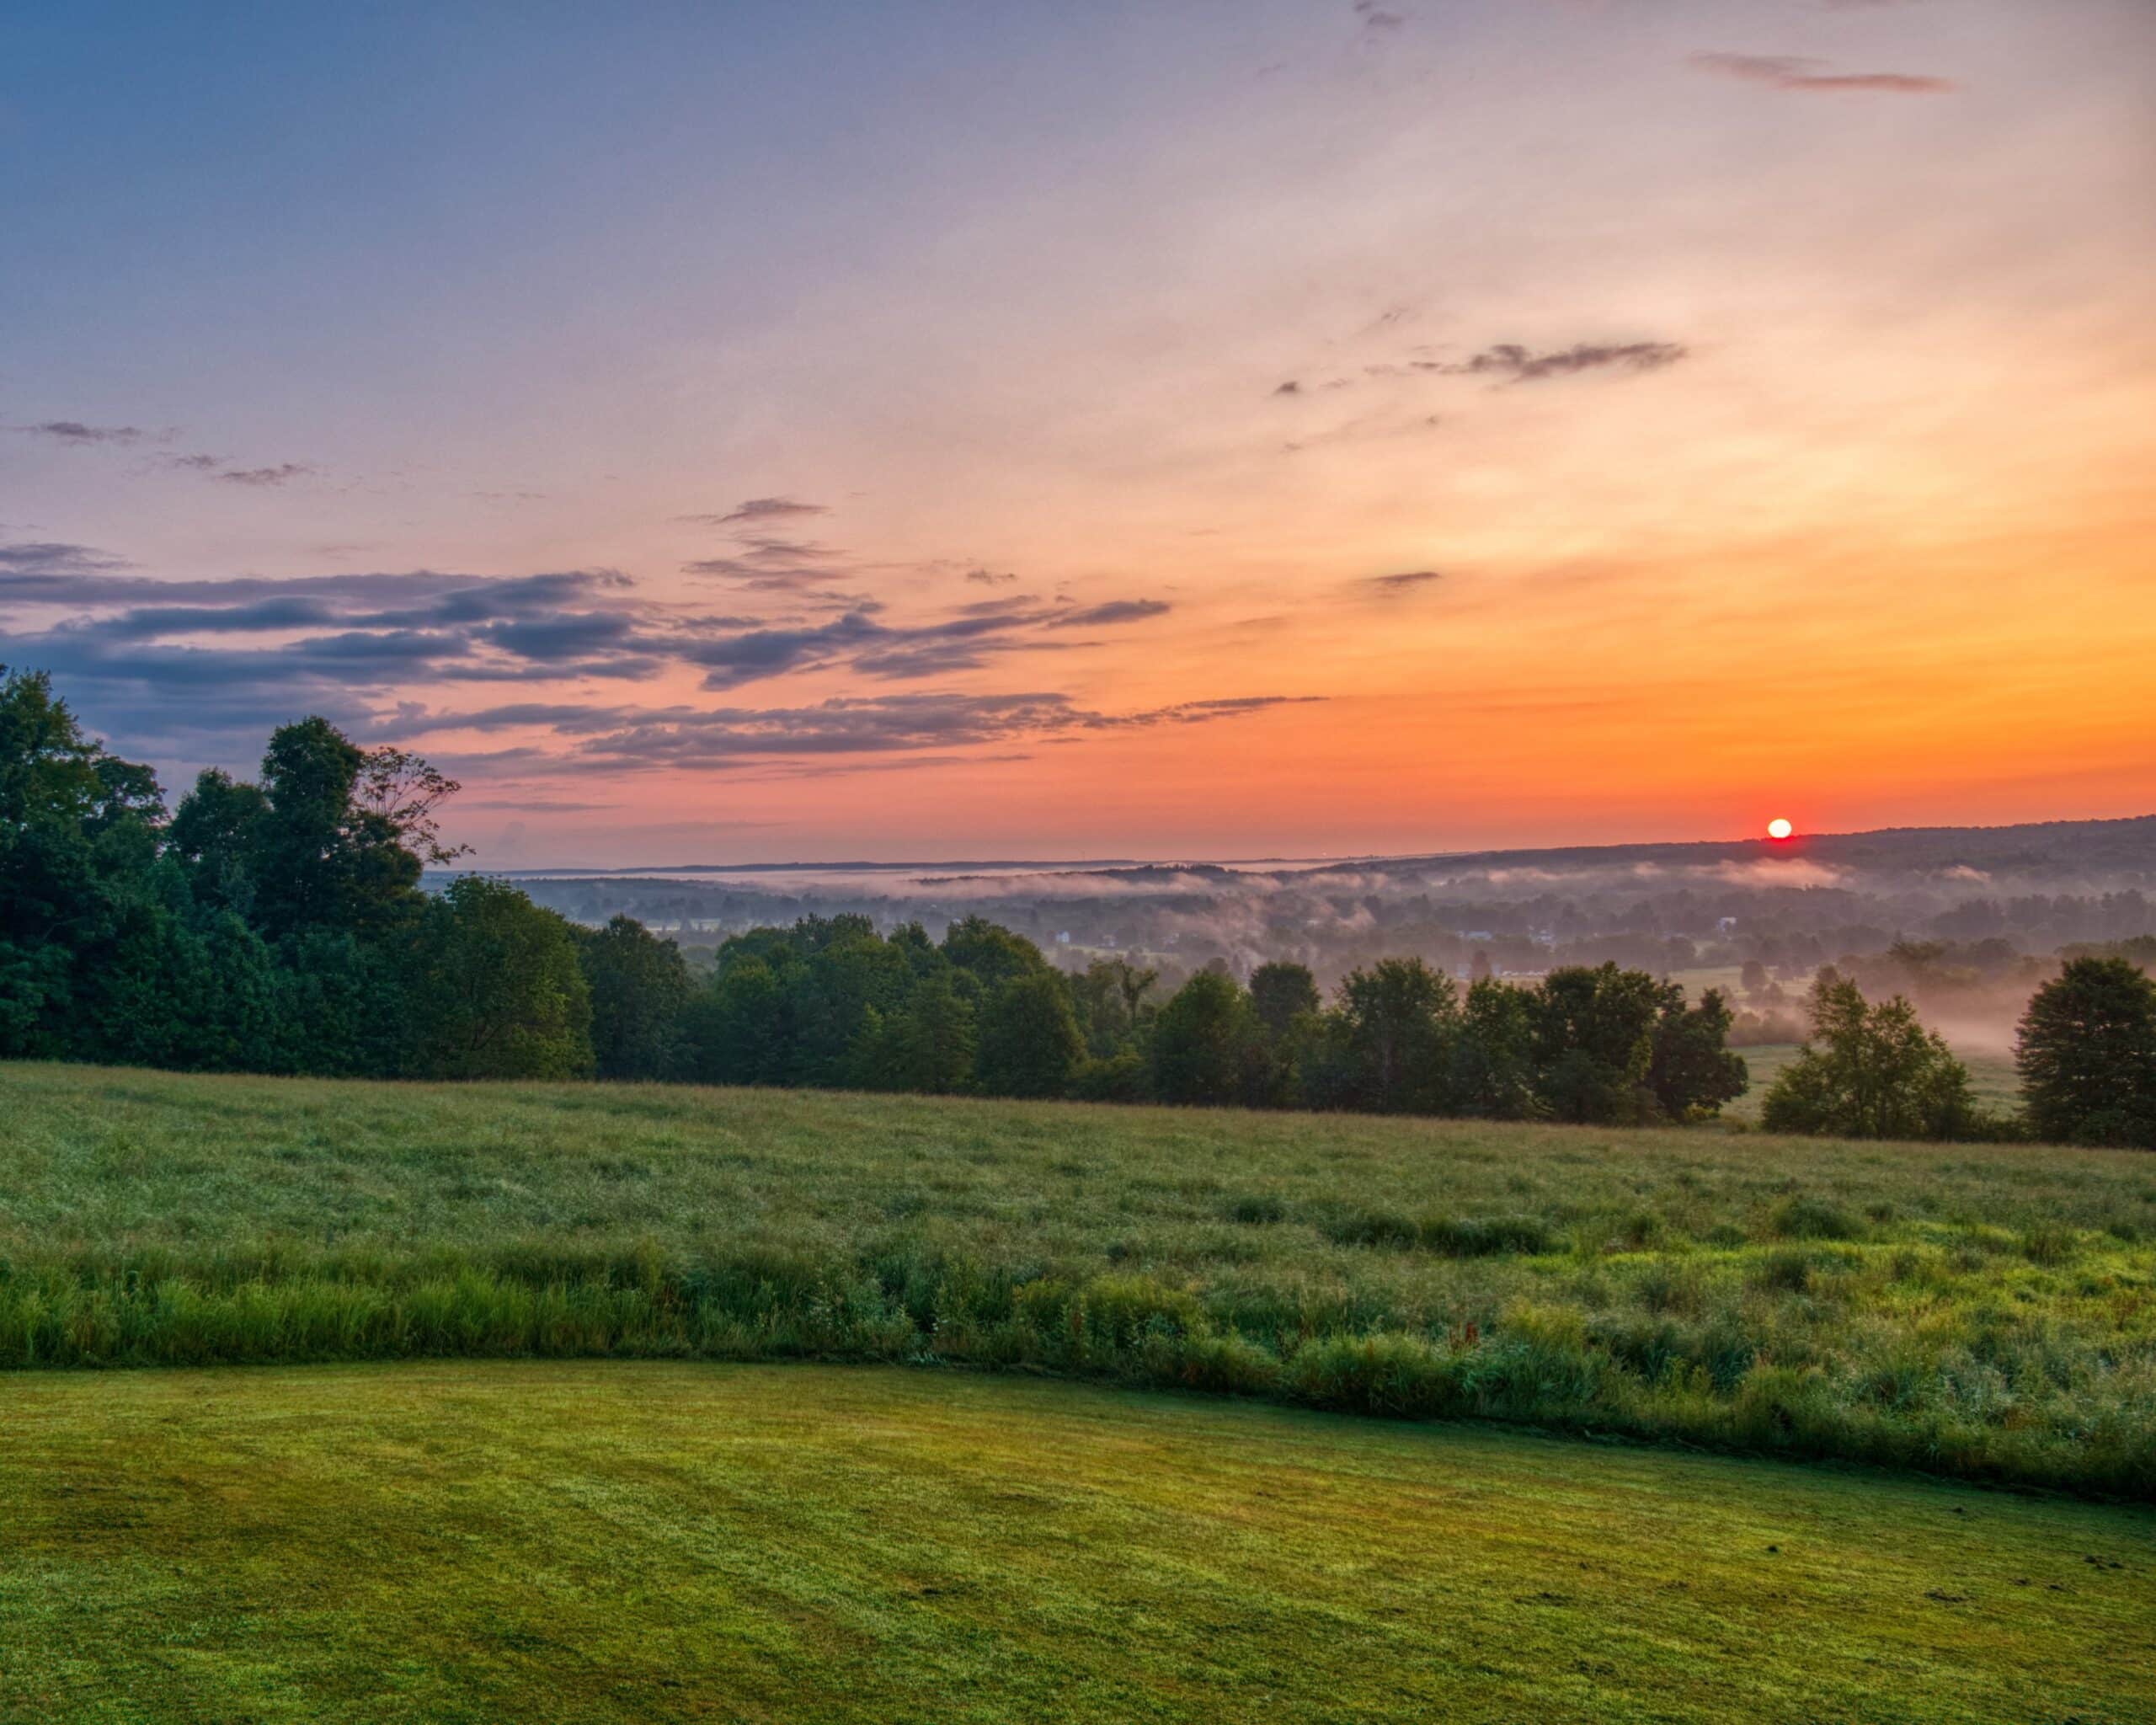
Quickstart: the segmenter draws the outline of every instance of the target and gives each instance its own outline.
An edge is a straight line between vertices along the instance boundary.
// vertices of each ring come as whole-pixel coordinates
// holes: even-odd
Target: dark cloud
[[[830,512],[826,505],[800,501],[788,497],[748,498],[727,512],[686,515],[675,518],[682,522],[717,526],[824,515]]]
[[[1353,10],[1367,31],[1390,32],[1400,30],[1407,20],[1403,14],[1387,9],[1374,0],[1354,0]]]
[[[55,420],[16,428],[24,435],[71,444],[100,444],[131,445],[140,442],[148,435],[135,426],[104,427],[72,420]]]
[[[1059,613],[1050,621],[1049,627],[1061,628],[1106,626],[1145,620],[1167,613],[1172,608],[1169,602],[1150,599],[1111,601],[1076,611]]]
[[[969,583],[991,585],[1015,583],[1018,578],[1015,573],[992,570],[984,567],[979,567],[968,571],[964,578]]]
[[[298,478],[313,476],[317,470],[312,465],[288,462],[272,466],[241,469],[229,469],[217,473],[215,478],[222,482],[258,488],[280,486]]]
[[[30,596],[29,593],[14,593],[17,585],[41,590],[48,589],[58,598],[69,597],[82,578],[129,567],[125,560],[80,545],[51,542],[24,542],[0,546],[0,598]]]
[[[1275,396],[1285,396],[1299,394],[1302,393],[1300,382],[1295,380],[1288,380],[1279,384],[1271,393]]]
[[[1854,91],[1910,94],[1949,93],[1958,87],[1951,81],[1936,77],[1896,72],[1844,73],[1825,70],[1825,62],[1805,57],[1712,52],[1692,55],[1690,62],[1705,72],[1783,90],[1806,92]]]
[[[1381,596],[1397,597],[1444,579],[1441,571],[1422,569],[1383,574],[1363,579],[1359,585]]]
[[[162,464],[170,468],[201,473],[213,473],[227,466],[226,458],[204,453],[161,457]]]
[[[270,727],[302,713],[320,712],[365,740],[388,740],[430,728],[403,692],[419,685],[631,683],[686,668],[716,692],[797,672],[833,670],[879,681],[916,681],[976,669],[1000,655],[1070,651],[1091,644],[1069,631],[1145,621],[1170,609],[1161,599],[1124,599],[1081,608],[1013,596],[985,599],[921,621],[894,622],[874,601],[858,601],[835,617],[769,619],[645,599],[621,572],[600,569],[483,578],[434,571],[160,581],[130,571],[122,561],[86,547],[35,542],[0,547],[0,661],[50,669],[84,711],[130,746],[148,740],[152,754],[243,765]],[[604,702],[570,702],[485,708],[493,716],[577,736],[633,730],[638,750],[713,754],[704,720],[692,749],[680,717],[659,720]],[[1111,724],[1193,722],[1216,712],[1204,704],[1148,715],[1096,715],[1027,697],[1025,728],[1041,730],[1050,711],[1063,734]],[[870,718],[927,709],[871,700],[837,729],[853,736]],[[783,563],[818,549],[775,540],[749,547],[751,555]],[[744,734],[776,736],[779,721],[758,718]],[[981,738],[943,726],[933,745]],[[739,753],[751,745],[734,735],[716,754]]]
[[[1047,692],[988,695],[938,692],[835,698],[811,705],[770,708],[639,708],[531,703],[428,715],[414,733],[546,729],[576,740],[552,765],[611,773],[640,767],[723,769],[787,757],[865,756],[996,745],[1097,731],[1197,724],[1231,718],[1308,697],[1258,696],[1193,702],[1131,713],[1110,714],[1081,708],[1063,693]]]
[[[1486,349],[1465,362],[1447,368],[1456,375],[1501,374],[1517,382],[1532,382],[1605,368],[1641,372],[1660,369],[1686,357],[1687,350],[1680,344],[1661,342],[1636,342],[1620,344],[1577,344],[1568,349],[1535,353],[1515,344],[1502,344]]]

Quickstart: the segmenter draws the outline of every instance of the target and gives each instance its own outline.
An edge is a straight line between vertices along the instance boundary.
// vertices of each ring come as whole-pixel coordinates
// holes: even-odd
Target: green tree
[[[707,987],[693,998],[686,1017],[691,1072],[700,1081],[731,1085],[780,1085],[789,1081],[794,1058],[787,993],[777,970],[766,957],[748,951],[723,964]]]
[[[1656,1117],[1659,1108],[1650,1080],[1657,1025],[1673,1006],[1682,1010],[1683,991],[1641,971],[1622,969],[1613,962],[1596,967],[1564,967],[1551,970],[1532,994],[1538,1096],[1553,1118],[1574,1123],[1634,1124]]]
[[[12,672],[0,665],[0,1055],[93,1058],[110,1051],[91,1008],[99,994],[130,989],[136,972],[120,973],[167,945],[161,925],[174,914],[153,879],[164,809],[151,770],[113,756],[86,734],[42,672]],[[184,1011],[184,1002],[170,997],[149,1011],[168,1013]]]
[[[977,1086],[985,1094],[1005,1097],[1043,1097],[1065,1095],[1085,1048],[1063,978],[1045,967],[1008,977],[989,994],[981,1013],[976,1064]]]
[[[1749,1072],[1744,1059],[1726,1047],[1733,1017],[1719,990],[1705,990],[1698,1006],[1688,1007],[1680,989],[1665,996],[1662,1012],[1653,1032],[1647,1081],[1662,1115],[1675,1122],[1710,1118],[1748,1088]]]
[[[1498,1119],[1532,1119],[1543,1110],[1535,1092],[1534,1025],[1531,999],[1527,991],[1486,977],[1471,983],[1466,993],[1452,1051],[1450,1090],[1453,1104],[1463,1114]]]
[[[1097,959],[1070,980],[1074,1006],[1091,1057],[1105,1060],[1137,1045],[1149,1018],[1144,998],[1159,980],[1157,969],[1137,967],[1121,958]]]
[[[273,731],[262,763],[260,788],[265,807],[252,828],[253,919],[274,937],[318,927],[344,928],[367,936],[411,921],[419,909],[419,882],[425,863],[451,861],[457,851],[440,841],[435,811],[458,787],[414,756],[398,750],[363,750],[324,719],[315,716]]]
[[[676,943],[654,936],[640,921],[618,914],[600,930],[577,930],[578,953],[591,1001],[591,1038],[596,1075],[602,1079],[658,1081],[678,1076],[683,1058],[684,1016],[691,990],[688,969]]]
[[[947,930],[942,949],[947,960],[975,979],[985,992],[991,993],[1001,984],[1022,976],[1038,976],[1051,969],[1036,946],[1010,930],[978,916],[969,916],[953,921]]]
[[[947,968],[924,975],[914,985],[901,1009],[888,1016],[877,1012],[867,1033],[857,1071],[863,1087],[935,1095],[963,1092],[972,1085],[977,1043],[975,1011]]]
[[[414,1076],[446,1078],[554,1079],[588,1076],[592,1069],[590,996],[570,924],[505,882],[465,874],[429,905],[417,933],[410,1065]]]
[[[1449,1046],[1457,1023],[1458,1001],[1453,980],[1417,958],[1381,959],[1368,969],[1354,969],[1340,984],[1334,1015],[1333,1087],[1341,1091],[1343,1105],[1377,1113],[1444,1113]]]
[[[1267,1038],[1277,1044],[1286,1038],[1298,1017],[1320,1011],[1321,996],[1310,968],[1297,963],[1275,961],[1258,966],[1251,975],[1249,991],[1253,1009]]]
[[[1769,1130],[1868,1139],[1945,1140],[1983,1135],[1986,1129],[1974,1106],[1967,1070],[1936,1033],[1924,1030],[1910,1003],[1902,996],[1870,1006],[1854,982],[1823,975],[1810,1001],[1812,1037],[1766,1092],[1762,1119]]]
[[[1153,1023],[1149,1048],[1153,1094],[1160,1101],[1177,1104],[1215,1106],[1248,1103],[1262,1099],[1266,1069],[1263,1032],[1248,996],[1232,977],[1203,969],[1192,976],[1161,1008]]]
[[[2016,1056],[2030,1125],[2038,1136],[2053,1141],[2156,1149],[2156,980],[2124,957],[2080,957],[2068,960],[2060,975],[2036,991],[2020,1023]]]

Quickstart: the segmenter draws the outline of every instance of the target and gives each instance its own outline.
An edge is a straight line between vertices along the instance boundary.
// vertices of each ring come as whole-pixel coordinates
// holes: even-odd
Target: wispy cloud
[[[1535,353],[1517,344],[1501,344],[1482,350],[1466,361],[1445,368],[1454,375],[1500,375],[1518,383],[1607,369],[1641,372],[1661,369],[1685,358],[1688,350],[1682,344],[1663,342],[1635,342],[1625,344],[1577,344],[1569,348]]]
[[[106,444],[126,446],[139,443],[150,435],[134,426],[98,426],[75,420],[53,420],[15,428],[24,435],[64,443],[80,445]]]
[[[828,514],[828,506],[780,496],[747,499],[725,512],[682,515],[675,519],[680,522],[715,526],[761,522]]]
[[[317,471],[311,464],[286,462],[275,465],[250,468],[232,468],[217,473],[215,478],[222,482],[254,488],[281,486],[293,480],[312,476]]]
[[[77,590],[80,577],[99,574],[129,567],[125,560],[83,546],[55,542],[22,542],[0,546],[0,598],[5,598],[16,582],[51,591],[55,597],[66,598]]]
[[[1932,76],[1894,72],[1842,72],[1827,69],[1826,62],[1806,57],[1708,52],[1692,55],[1691,64],[1710,72],[1781,90],[1824,93],[1852,91],[1909,94],[1935,94],[1951,92],[1958,87],[1951,80]]]
[[[1352,9],[1366,32],[1390,33],[1401,29],[1408,20],[1404,14],[1387,8],[1376,0],[1355,0]]]
[[[1059,614],[1049,620],[1049,628],[1104,627],[1146,620],[1166,614],[1173,608],[1168,602],[1151,598],[1111,601]]]
[[[1008,694],[928,693],[836,697],[811,705],[761,708],[644,708],[518,702],[469,712],[440,712],[407,721],[410,734],[540,729],[563,737],[568,745],[548,763],[560,769],[599,772],[654,768],[715,770],[768,763],[775,758],[863,757],[996,745],[1088,733],[1197,724],[1229,720],[1313,698],[1267,694],[1197,701],[1118,714],[1084,708],[1059,692]]]
[[[1401,597],[1444,579],[1442,572],[1431,569],[1417,569],[1363,578],[1356,584],[1361,588],[1379,596],[1389,598]]]

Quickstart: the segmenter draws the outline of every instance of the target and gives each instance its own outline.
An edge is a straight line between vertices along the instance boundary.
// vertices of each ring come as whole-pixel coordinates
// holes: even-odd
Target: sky
[[[2156,793],[2156,7],[2145,0],[1238,0],[1232,3],[137,6],[0,3],[0,663],[45,669],[86,724],[181,792],[203,766],[250,772],[273,725],[320,712],[364,743],[414,748],[462,781],[447,824],[481,867],[868,858],[1318,856],[1750,835],[1779,814],[1810,830],[2148,814]]]

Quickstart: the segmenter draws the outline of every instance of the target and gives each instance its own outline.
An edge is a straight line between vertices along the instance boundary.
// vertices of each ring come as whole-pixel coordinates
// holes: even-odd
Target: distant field
[[[2021,1105],[2019,1076],[2010,1056],[1956,1049],[1956,1052],[1970,1071],[1972,1091],[1981,1106],[1993,1113],[2015,1113]],[[1728,1118],[1751,1122],[1758,1121],[1766,1089],[1798,1054],[1797,1044],[1780,1044],[1744,1048],[1737,1050],[1746,1060],[1751,1079],[1751,1089],[1723,1111]]]
[[[803,1357],[1018,1367],[1404,1416],[1477,1417],[2156,1498],[2156,1157],[2031,1146],[1892,1146],[1698,1131],[1653,1132],[691,1088],[372,1085],[16,1065],[0,1068],[0,1363],[23,1365],[311,1361],[430,1355]]]
[[[1406,1427],[1262,1407],[1002,1378],[806,1366],[490,1363],[51,1377],[9,1385],[0,1464],[0,1718],[77,1721],[627,1722],[708,1719],[851,1722],[1221,1721],[2130,1722],[2156,1717],[2156,1515],[1857,1473],[1572,1444],[1466,1426]]]

